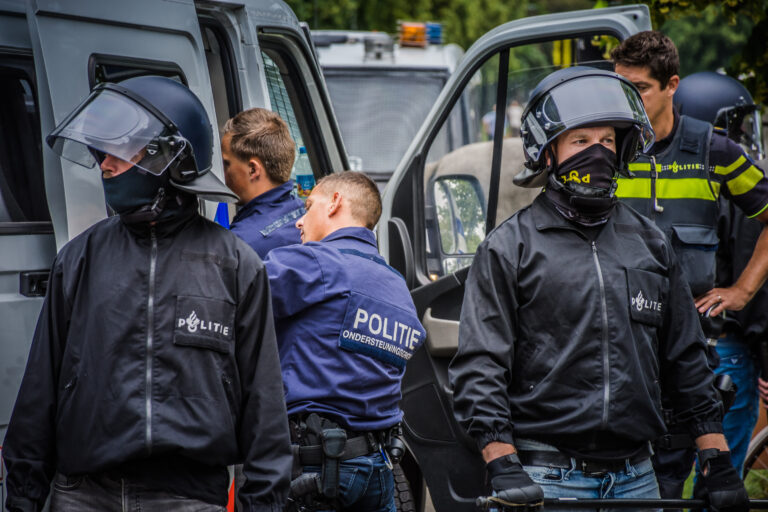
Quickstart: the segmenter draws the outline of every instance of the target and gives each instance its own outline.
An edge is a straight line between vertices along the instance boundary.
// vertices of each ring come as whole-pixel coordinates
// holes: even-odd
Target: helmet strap
[[[160,187],[158,190],[152,203],[144,206],[132,212],[120,215],[122,219],[129,223],[136,223],[156,221],[164,211],[168,197],[166,194],[165,187]]]

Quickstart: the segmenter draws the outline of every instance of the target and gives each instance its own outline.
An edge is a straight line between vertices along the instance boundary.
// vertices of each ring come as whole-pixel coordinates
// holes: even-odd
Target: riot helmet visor
[[[554,86],[538,98],[534,98],[523,117],[522,131],[524,148],[529,157],[535,161],[540,159],[542,150],[552,142],[560,133],[579,126],[598,125],[609,125],[617,127],[634,125],[640,127],[641,151],[647,151],[653,143],[654,139],[653,131],[642,104],[641,98],[631,85],[611,77],[588,75],[565,81]]]
[[[179,136],[173,124],[152,108],[142,104],[112,84],[104,84],[93,91],[83,103],[48,136],[47,141],[50,147],[63,158],[88,168],[99,165],[107,153],[154,175],[161,175],[179,155],[187,144],[186,140]]]
[[[760,112],[756,105],[752,105],[729,107],[723,108],[718,111],[714,126],[725,129],[728,133],[728,137],[742,146],[742,147],[753,159],[760,160],[765,158],[765,148],[763,147],[762,132],[762,121]]]

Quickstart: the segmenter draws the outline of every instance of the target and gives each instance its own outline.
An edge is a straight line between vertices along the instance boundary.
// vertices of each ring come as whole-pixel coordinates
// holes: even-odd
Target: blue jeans
[[[50,504],[50,512],[220,512],[226,512],[226,507],[206,503],[198,500],[176,496],[166,492],[138,489],[125,480],[115,480],[102,476],[88,476],[67,477],[57,473],[53,482]]]
[[[338,512],[396,512],[394,497],[394,480],[392,471],[388,469],[381,454],[375,453],[369,455],[361,456],[341,462],[339,474]],[[303,468],[303,473],[315,473],[320,472],[320,468],[316,466],[307,466]]]
[[[545,498],[559,498],[564,497],[588,499],[605,498],[612,498],[659,499],[659,491],[651,460],[646,459],[634,465],[627,463],[626,468],[622,471],[606,473],[600,476],[585,475],[581,470],[577,469],[575,460],[571,459],[572,466],[568,469],[555,468],[540,466],[524,466],[525,471],[529,474],[532,480],[542,487]],[[561,511],[567,511],[567,508],[560,509],[547,507],[546,512]]]
[[[720,359],[720,365],[715,370],[715,374],[729,374],[738,388],[734,403],[724,417],[723,426],[726,439],[731,451],[732,462],[741,476],[749,443],[759,415],[759,395],[757,386],[758,370],[747,344],[732,334],[718,341],[716,348]]]

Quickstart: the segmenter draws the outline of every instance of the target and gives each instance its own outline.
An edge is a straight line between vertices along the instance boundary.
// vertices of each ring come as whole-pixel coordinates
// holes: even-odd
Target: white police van
[[[271,108],[287,120],[298,146],[304,147],[315,178],[350,168],[342,140],[308,35],[286,4],[279,0],[132,0],[85,0],[65,3],[58,0],[0,0],[0,291],[0,440],[4,437],[44,295],[48,271],[58,248],[107,214],[99,174],[72,168],[41,141],[99,82],[155,73],[177,79],[195,92],[218,127],[238,111],[256,106]],[[484,467],[471,440],[463,433],[451,415],[451,393],[447,386],[447,365],[458,344],[458,322],[467,264],[484,235],[517,207],[510,177],[517,157],[519,139],[505,136],[505,122],[496,122],[491,141],[482,139],[481,114],[462,127],[467,109],[480,114],[490,104],[507,105],[511,99],[523,99],[538,80],[556,68],[574,63],[610,67],[603,57],[612,44],[652,25],[645,6],[629,6],[541,16],[505,23],[482,37],[468,51],[436,100],[395,171],[385,191],[378,235],[382,253],[405,277],[428,335],[426,342],[409,363],[403,385],[404,428],[408,451],[396,477],[400,510],[424,510],[428,486],[436,511],[474,511],[474,497],[488,492],[483,483]],[[214,173],[223,177],[218,146],[214,156]],[[210,218],[216,214],[218,204],[202,204]]]
[[[352,170],[364,170],[383,188],[418,129],[463,55],[463,50],[456,44],[442,44],[442,25],[435,23],[400,22],[397,41],[387,33],[325,30],[313,30],[311,35],[348,154]],[[465,126],[469,126],[469,119],[463,119]]]

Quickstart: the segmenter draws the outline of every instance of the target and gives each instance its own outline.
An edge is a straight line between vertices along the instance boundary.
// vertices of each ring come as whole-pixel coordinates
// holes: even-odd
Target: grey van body
[[[288,120],[294,139],[305,147],[316,176],[344,170],[349,166],[322,77],[308,39],[291,9],[280,0],[228,0],[224,1],[162,0],[83,0],[62,2],[55,0],[0,0],[0,170],[0,326],[0,441],[4,436],[20,382],[45,290],[48,272],[58,249],[89,226],[108,215],[98,171],[83,168],[60,158],[43,142],[46,135],[102,80],[115,81],[139,74],[161,74],[182,81],[200,98],[213,124],[215,141],[224,122],[239,111],[253,107],[272,108]],[[220,148],[214,144],[213,172],[223,179]],[[209,219],[214,217],[218,204],[205,202],[201,205]],[[109,254],[104,254],[104,265],[109,265]],[[0,482],[0,498],[5,499]]]

